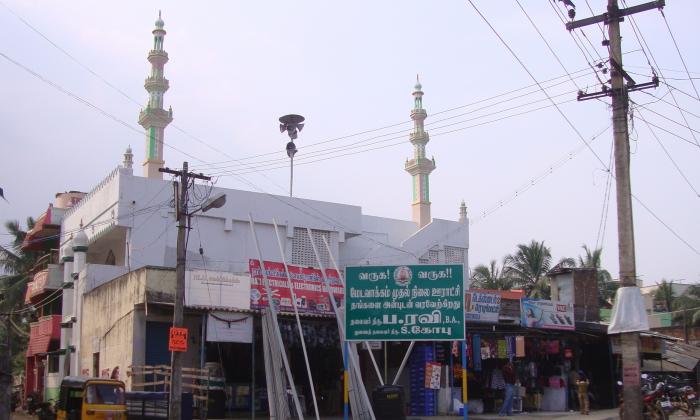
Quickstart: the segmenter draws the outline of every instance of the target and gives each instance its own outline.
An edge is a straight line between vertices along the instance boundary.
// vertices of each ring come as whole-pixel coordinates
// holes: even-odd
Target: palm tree
[[[682,321],[685,314],[687,318],[687,324],[694,326],[700,326],[700,285],[691,285],[684,293],[677,297],[674,297],[673,302],[673,310],[680,312],[675,313],[673,317],[674,321]]]
[[[498,267],[496,261],[492,260],[488,266],[482,264],[475,267],[472,273],[470,287],[491,290],[509,290],[513,287],[513,283],[512,279],[504,275],[503,269]]]
[[[533,240],[528,244],[520,244],[517,246],[518,250],[515,254],[506,256],[504,263],[504,267],[505,275],[513,279],[514,282],[524,288],[528,295],[546,298],[549,298],[549,286],[545,274],[549,271],[551,263],[551,252],[549,248],[544,245],[544,241],[540,242]]]
[[[675,297],[673,289],[673,281],[669,282],[663,278],[661,283],[657,283],[657,289],[654,298],[654,303],[663,308],[663,311],[668,312],[672,310]]]
[[[599,293],[599,300],[601,304],[612,301],[619,286],[619,283],[613,281],[612,277],[608,271],[602,268],[602,247],[592,250],[585,245],[581,245],[584,250],[586,256],[578,256],[578,266],[582,268],[594,268],[597,272],[597,278]]]
[[[30,278],[30,273],[41,253],[34,251],[26,251],[22,250],[21,246],[26,236],[28,231],[34,227],[35,223],[34,219],[30,217],[26,220],[27,226],[27,231],[23,230],[18,221],[9,221],[5,222],[5,228],[12,238],[12,243],[10,247],[6,247],[0,246],[0,269],[4,274],[0,276],[0,287],[4,292],[4,297],[0,304],[0,308],[5,312],[20,308],[24,303],[23,299],[26,285]]]
[[[4,226],[12,238],[10,247],[0,246],[0,281],[0,288],[4,294],[0,302],[0,312],[5,313],[15,311],[23,307],[26,286],[31,276],[31,270],[35,265],[42,253],[35,251],[26,251],[21,248],[23,242],[27,234],[21,227],[18,221],[7,221]],[[18,373],[24,371],[24,365],[26,345],[27,325],[14,323],[17,320],[11,319],[13,328],[12,350],[13,358],[13,372]],[[35,223],[34,219],[30,217],[26,221],[28,230],[32,229]],[[2,335],[8,332],[3,328]],[[2,337],[3,343],[6,338]]]

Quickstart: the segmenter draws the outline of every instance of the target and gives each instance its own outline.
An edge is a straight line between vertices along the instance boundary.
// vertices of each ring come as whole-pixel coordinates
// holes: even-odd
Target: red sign
[[[173,327],[170,328],[169,343],[169,351],[174,352],[186,352],[188,347],[188,332],[187,328]]]
[[[289,275],[296,298],[297,309],[304,313],[333,314],[333,308],[328,295],[320,269],[288,265]],[[286,272],[282,263],[264,261],[267,278],[269,279],[272,299],[279,311],[290,312],[294,310]],[[268,307],[268,298],[263,277],[258,260],[250,260],[249,265],[251,280],[251,308],[258,309]],[[340,281],[337,271],[333,269],[326,269],[325,274],[335,300],[338,305],[342,302],[344,295],[344,290]]]
[[[636,386],[640,385],[640,369],[638,365],[631,366],[623,366],[623,385],[631,385]]]

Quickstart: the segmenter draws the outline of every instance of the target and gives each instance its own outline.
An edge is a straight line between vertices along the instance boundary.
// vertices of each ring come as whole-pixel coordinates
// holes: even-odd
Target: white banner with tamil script
[[[501,298],[500,294],[469,291],[465,292],[465,320],[469,322],[475,322],[498,323],[501,303]]]
[[[250,309],[250,277],[247,273],[242,275],[226,272],[206,270],[191,270],[186,272],[185,285],[185,306],[196,306],[212,308],[221,308],[247,310]]]

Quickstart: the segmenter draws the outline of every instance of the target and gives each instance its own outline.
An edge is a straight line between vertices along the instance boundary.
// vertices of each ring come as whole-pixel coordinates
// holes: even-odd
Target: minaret
[[[127,169],[132,169],[133,165],[133,155],[131,147],[129,145],[126,150],[124,154],[123,167]]]
[[[405,169],[412,177],[413,183],[412,219],[421,228],[430,223],[431,219],[429,193],[429,175],[435,168],[435,163],[434,159],[428,159],[425,155],[425,147],[429,140],[429,135],[424,129],[424,121],[427,117],[427,113],[422,106],[422,99],[423,93],[422,88],[417,75],[417,81],[413,91],[414,101],[414,107],[411,112],[410,116],[414,123],[414,128],[408,137],[414,148],[414,154],[413,158],[406,161],[405,165]]]
[[[172,120],[172,108],[167,111],[163,108],[163,97],[169,86],[168,80],[164,78],[164,66],[168,59],[168,54],[163,49],[163,42],[166,32],[163,28],[164,24],[159,10],[159,16],[155,24],[155,28],[152,32],[154,36],[154,44],[148,55],[148,60],[151,64],[151,74],[145,81],[145,88],[149,95],[148,104],[141,112],[139,116],[139,123],[146,131],[146,152],[144,164],[144,177],[162,179],[162,174],[157,170],[164,166],[163,154],[164,136],[164,129]]]
[[[467,220],[468,216],[467,211],[467,207],[463,199],[462,201],[459,210],[459,222],[464,224]]]

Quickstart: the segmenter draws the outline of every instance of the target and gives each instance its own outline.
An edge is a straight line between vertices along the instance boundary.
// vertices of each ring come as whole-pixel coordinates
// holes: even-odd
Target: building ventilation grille
[[[292,264],[307,267],[316,267],[318,266],[312,245],[309,239],[306,228],[301,228],[295,227],[294,232],[292,248]],[[329,255],[323,240],[324,236],[332,248],[333,244],[330,231],[311,229],[311,235],[315,245],[324,268],[329,268],[331,263]]]
[[[463,264],[465,261],[465,249],[460,247],[444,246],[445,254],[445,262],[449,264]]]

